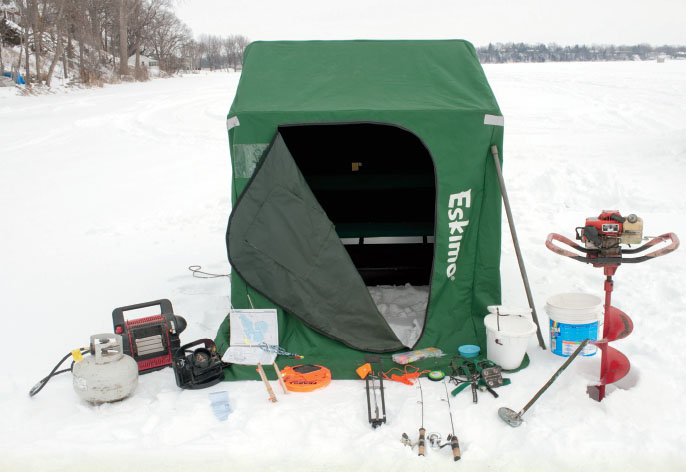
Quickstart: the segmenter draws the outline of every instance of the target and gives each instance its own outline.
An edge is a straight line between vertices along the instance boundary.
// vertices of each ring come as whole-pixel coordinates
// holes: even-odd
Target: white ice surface
[[[601,404],[589,400],[584,389],[598,373],[598,358],[578,359],[524,416],[525,422],[518,430],[505,425],[495,413],[501,405],[519,410],[562,364],[563,360],[529,343],[530,368],[510,376],[513,385],[500,389],[498,400],[483,394],[476,406],[466,392],[451,400],[455,428],[462,448],[462,461],[454,465],[447,449],[420,457],[399,441],[403,431],[416,438],[420,419],[417,389],[389,381],[386,393],[388,423],[374,430],[369,426],[361,381],[337,381],[315,393],[283,395],[273,382],[280,402],[271,405],[260,381],[226,383],[201,391],[179,391],[170,369],[142,376],[133,398],[95,408],[77,399],[68,374],[56,377],[33,399],[26,392],[69,350],[87,343],[90,334],[110,331],[113,307],[165,297],[190,321],[182,340],[212,337],[229,308],[227,279],[193,279],[185,267],[196,263],[213,272],[228,272],[223,235],[230,210],[231,169],[224,121],[239,75],[216,73],[31,97],[0,97],[0,283],[4,364],[0,372],[1,470],[346,470],[450,470],[477,471],[682,470],[686,461],[684,350],[686,332],[685,249],[643,264],[621,266],[615,278],[614,304],[634,318],[634,333],[615,344],[633,363],[623,389],[614,389]],[[643,216],[646,235],[672,231],[686,237],[684,182],[686,175],[686,61],[663,63],[508,64],[486,66],[485,71],[505,116],[504,173],[541,326],[548,322],[543,308],[547,297],[560,292],[581,291],[602,295],[602,271],[553,254],[542,244],[550,231],[572,236],[574,228],[606,208]],[[507,226],[504,219],[502,253],[503,304],[527,306]],[[450,427],[443,384],[423,381],[426,431],[448,434]],[[234,411],[224,423],[213,417],[208,393],[227,389]]]

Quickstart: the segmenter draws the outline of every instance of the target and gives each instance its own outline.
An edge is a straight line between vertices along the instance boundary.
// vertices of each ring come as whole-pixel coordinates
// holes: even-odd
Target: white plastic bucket
[[[602,325],[603,303],[600,297],[584,293],[561,293],[548,298],[545,309],[550,320],[550,349],[554,354],[564,357],[568,357],[584,339],[597,340]],[[596,345],[588,344],[581,354],[585,356],[595,355],[597,349]]]
[[[487,358],[504,369],[509,370],[518,368],[521,364],[525,354],[529,339],[536,331],[536,325],[528,316],[519,314],[510,314],[500,310],[500,316],[494,313],[487,315],[484,319],[487,337]]]

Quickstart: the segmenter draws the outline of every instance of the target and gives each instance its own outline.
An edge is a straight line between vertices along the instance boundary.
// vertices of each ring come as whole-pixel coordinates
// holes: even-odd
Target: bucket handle
[[[504,317],[520,317],[526,319],[531,319],[530,313],[529,315],[518,313],[516,313],[500,314],[498,309],[496,309],[496,314],[495,312],[497,324],[497,331],[500,332],[500,326],[499,319],[501,316]]]

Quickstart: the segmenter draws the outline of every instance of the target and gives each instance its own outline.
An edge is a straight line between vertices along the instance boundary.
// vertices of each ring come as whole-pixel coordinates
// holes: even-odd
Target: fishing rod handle
[[[451,439],[451,446],[453,454],[454,461],[458,461],[461,457],[461,453],[458,440],[456,436],[454,434]]]
[[[418,456],[424,456],[425,442],[425,430],[423,427],[419,429],[418,451]]]

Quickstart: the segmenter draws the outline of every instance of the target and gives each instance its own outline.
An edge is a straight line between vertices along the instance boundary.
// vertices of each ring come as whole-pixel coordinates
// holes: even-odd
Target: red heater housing
[[[153,301],[114,309],[112,314],[115,333],[122,336],[124,353],[134,358],[138,364],[139,374],[143,374],[164,368],[172,365],[172,357],[174,353],[180,346],[179,334],[186,328],[186,321],[183,317],[174,315],[171,302],[166,299]],[[160,314],[136,319],[125,320],[124,312],[159,306]]]

